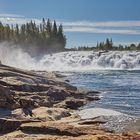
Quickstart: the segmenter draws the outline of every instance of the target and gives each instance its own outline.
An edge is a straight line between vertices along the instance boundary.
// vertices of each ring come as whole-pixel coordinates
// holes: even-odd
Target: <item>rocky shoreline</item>
[[[27,71],[7,66],[1,64],[0,67],[0,139],[31,139],[54,140],[58,139],[59,140],[63,139],[68,140],[68,139],[99,140],[120,140],[123,138],[127,140],[131,138],[138,140],[140,139],[140,135],[132,133],[125,133],[119,136],[113,136],[111,131],[106,130],[99,127],[99,124],[106,123],[95,118],[88,120],[82,120],[79,116],[74,113],[79,107],[81,107],[89,102],[99,100],[100,92],[94,91],[81,90],[74,86],[70,85],[68,80],[64,81],[62,78],[63,76],[57,73],[53,73],[40,71],[37,72],[33,71]]]

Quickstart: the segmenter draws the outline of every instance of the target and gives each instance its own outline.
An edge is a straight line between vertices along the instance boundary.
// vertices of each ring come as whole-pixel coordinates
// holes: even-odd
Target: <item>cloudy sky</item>
[[[120,43],[123,44],[136,43],[140,42],[140,0],[0,0],[0,20],[4,23],[8,23],[12,24],[17,23],[21,24],[32,19],[39,23],[42,18],[49,18],[63,24],[65,33],[67,37],[67,47],[72,47],[82,45],[87,45],[91,46],[95,45],[98,41],[102,41],[107,38],[112,38],[116,45]]]

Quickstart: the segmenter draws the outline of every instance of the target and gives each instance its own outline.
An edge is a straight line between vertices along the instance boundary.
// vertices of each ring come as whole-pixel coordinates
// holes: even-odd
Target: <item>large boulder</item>
[[[48,96],[50,101],[53,102],[59,102],[65,100],[69,95],[70,97],[70,93],[69,92],[64,90],[60,88],[61,89],[57,88],[51,88],[47,91],[46,95]]]
[[[44,107],[40,107],[38,108],[37,108],[32,111],[35,117],[45,121],[50,120],[60,120],[62,118],[66,117],[71,116],[70,112],[68,112],[70,111],[62,108],[50,108]]]
[[[13,100],[13,95],[9,88],[5,86],[0,85],[0,97],[1,97],[5,100],[9,100],[9,101]]]
[[[14,96],[14,92],[12,91],[7,87],[0,85],[0,108],[7,108],[14,109],[19,107],[19,105],[17,101],[15,101]]]
[[[0,133],[8,133],[13,131],[20,127],[21,123],[22,125],[21,121],[8,119],[4,119],[0,118],[0,125],[1,123],[0,128]]]
[[[65,101],[65,107],[71,109],[77,109],[85,104],[85,100],[77,99],[69,99]]]

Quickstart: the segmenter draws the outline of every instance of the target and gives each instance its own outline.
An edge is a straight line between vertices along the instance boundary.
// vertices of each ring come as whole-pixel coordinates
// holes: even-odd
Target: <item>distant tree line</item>
[[[131,43],[133,44],[123,46],[123,45],[120,44],[119,46],[115,46],[113,43],[112,39],[108,39],[108,37],[105,42],[97,42],[97,45],[92,47],[86,46],[82,46],[76,47],[69,49],[66,50],[71,51],[69,50],[74,51],[87,51],[96,50],[94,51],[98,50],[96,51],[100,50],[104,50],[108,51],[111,50],[109,51],[114,50],[118,51],[116,50],[121,51],[133,51],[137,50],[140,51],[140,42],[138,45]]]
[[[103,42],[97,43],[96,49],[103,50],[117,50],[124,51],[122,50],[126,51],[125,50],[127,51],[140,50],[140,43],[137,45],[133,43],[129,45],[124,45],[126,46],[121,45],[121,44],[118,46],[113,45],[113,43],[112,39],[108,39],[108,37],[105,42]]]
[[[44,52],[44,53],[48,51],[61,51],[65,49],[66,42],[66,38],[63,32],[63,26],[61,25],[57,26],[56,21],[52,22],[48,19],[47,22],[43,17],[42,23],[39,24],[41,25],[38,25],[33,21],[20,25],[16,24],[17,25],[11,25],[7,24],[5,25],[0,22],[0,42],[2,42],[6,41],[18,46],[18,45],[22,47],[22,49],[33,51],[34,49],[38,51],[39,52]]]

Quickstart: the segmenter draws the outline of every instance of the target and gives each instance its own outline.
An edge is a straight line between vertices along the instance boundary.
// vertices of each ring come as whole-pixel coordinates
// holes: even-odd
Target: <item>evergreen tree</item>
[[[66,43],[66,38],[63,32],[63,28],[61,24],[59,27],[57,26],[56,21],[53,22],[53,26],[52,27],[52,23],[48,18],[47,23],[43,17],[42,23],[39,24],[41,25],[36,25],[36,23],[31,20],[31,21],[25,24],[20,25],[20,27],[17,23],[15,26],[3,25],[0,21],[0,42],[1,42],[5,41],[15,43],[13,44],[18,44],[18,46],[22,46],[23,49],[28,49],[32,50],[33,47],[39,51],[37,52],[42,52],[44,53],[48,50],[64,50]],[[59,45],[56,45],[57,44]],[[54,46],[56,47],[53,47]]]
[[[137,47],[137,50],[140,50],[140,42]]]
[[[131,44],[130,47],[131,50],[136,50],[136,45],[135,44]]]
[[[43,31],[47,30],[46,29],[46,22],[44,18],[43,19],[42,21]]]
[[[63,28],[62,23],[59,27],[57,37],[58,35],[58,40],[59,40],[61,45],[63,48],[61,49],[65,49],[64,48],[66,44],[66,38],[63,33]]]
[[[53,26],[52,33],[53,37],[56,37],[57,35],[57,28],[56,21],[54,21]]]
[[[48,18],[47,25],[47,33],[49,37],[51,37],[52,27],[50,20]]]
[[[111,45],[113,45],[112,40],[113,39],[109,40],[107,37],[105,47],[106,50],[112,50],[113,46]]]

